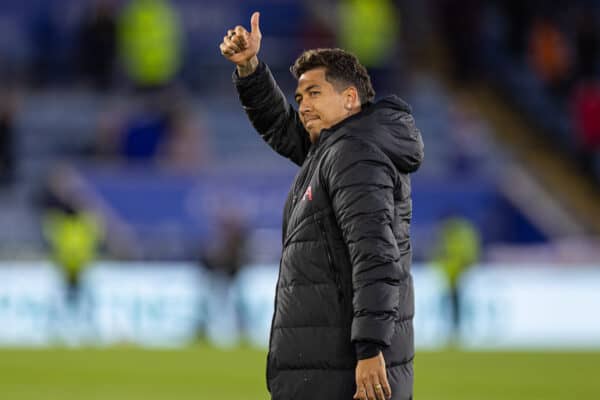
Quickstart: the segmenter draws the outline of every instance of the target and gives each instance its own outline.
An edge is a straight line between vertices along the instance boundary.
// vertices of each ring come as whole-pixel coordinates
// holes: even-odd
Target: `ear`
[[[344,104],[346,109],[352,109],[358,107],[360,107],[361,104],[357,89],[353,86],[349,86],[349,87],[345,89],[343,93],[345,102]]]

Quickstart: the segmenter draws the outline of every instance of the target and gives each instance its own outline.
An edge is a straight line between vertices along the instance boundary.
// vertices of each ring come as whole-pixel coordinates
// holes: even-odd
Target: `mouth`
[[[305,117],[304,120],[304,124],[307,126],[311,123],[315,121],[319,120],[319,118],[315,116],[311,116],[309,117]]]

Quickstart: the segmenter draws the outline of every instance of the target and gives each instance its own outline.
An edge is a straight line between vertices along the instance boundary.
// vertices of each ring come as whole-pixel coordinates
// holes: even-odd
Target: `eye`
[[[311,90],[310,92],[309,90],[309,95],[312,97],[314,97],[318,95],[319,93],[320,95],[320,91],[315,90]]]

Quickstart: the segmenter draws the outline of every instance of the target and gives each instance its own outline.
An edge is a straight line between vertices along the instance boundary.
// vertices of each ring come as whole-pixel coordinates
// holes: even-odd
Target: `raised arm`
[[[241,25],[229,30],[220,45],[220,49],[223,56],[237,66],[233,79],[242,105],[254,127],[268,144],[281,155],[290,159],[300,166],[306,157],[310,144],[309,136],[300,121],[297,113],[288,102],[273,77],[268,67],[263,63],[259,61],[257,56],[260,46],[262,36],[259,25],[259,13],[255,12],[252,16],[250,33]]]

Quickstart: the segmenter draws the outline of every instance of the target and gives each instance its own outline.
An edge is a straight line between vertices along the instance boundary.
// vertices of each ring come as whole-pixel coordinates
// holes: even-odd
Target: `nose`
[[[311,106],[310,102],[305,99],[303,99],[299,105],[299,109],[300,113],[304,115],[312,110],[312,106]]]

